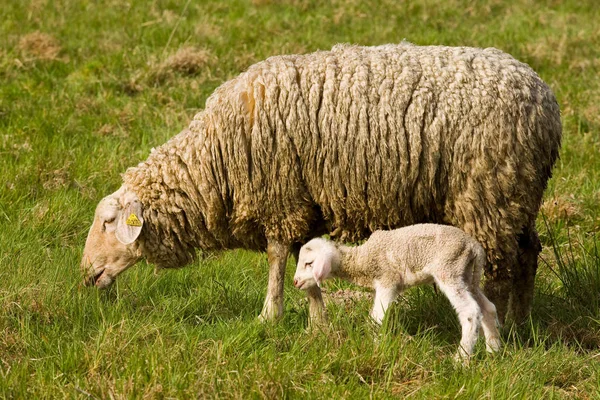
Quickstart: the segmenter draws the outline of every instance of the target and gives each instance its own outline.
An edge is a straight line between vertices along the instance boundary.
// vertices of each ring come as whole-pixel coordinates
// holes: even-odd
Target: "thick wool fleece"
[[[390,229],[420,222],[446,223],[461,228],[482,244],[488,255],[487,275],[507,274],[516,261],[519,233],[533,230],[535,217],[560,146],[561,130],[559,107],[550,89],[529,66],[496,49],[430,46],[424,47],[403,43],[373,47],[338,45],[331,50],[302,55],[275,56],[250,67],[248,71],[220,86],[208,99],[205,110],[197,114],[187,129],[151,153],[147,160],[124,173],[124,183],[137,194],[144,206],[144,252],[150,261],[165,267],[181,266],[193,258],[194,248],[213,249],[240,247],[265,250],[267,238],[291,244],[328,231],[342,239],[358,240],[378,229]]]

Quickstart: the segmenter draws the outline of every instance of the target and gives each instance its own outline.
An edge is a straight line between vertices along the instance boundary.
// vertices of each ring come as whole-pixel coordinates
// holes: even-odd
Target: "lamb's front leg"
[[[273,321],[281,318],[283,314],[284,297],[284,278],[287,259],[290,249],[290,245],[274,240],[268,240],[267,248],[267,252],[269,268],[269,277],[267,294],[263,308],[259,318],[262,322]]]
[[[386,312],[390,305],[396,298],[398,294],[398,288],[394,285],[390,287],[387,287],[376,281],[375,284],[375,296],[374,305],[371,314],[372,319],[380,326],[384,318]]]

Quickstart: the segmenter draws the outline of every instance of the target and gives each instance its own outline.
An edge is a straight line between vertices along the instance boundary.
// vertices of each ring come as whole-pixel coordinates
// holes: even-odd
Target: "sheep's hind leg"
[[[512,320],[517,323],[521,323],[527,319],[530,313],[532,305],[534,293],[535,277],[538,265],[538,256],[542,249],[539,238],[534,226],[524,229],[523,233],[518,237],[519,250],[518,255],[518,261],[513,269],[513,283],[511,297],[509,314]]]
[[[284,281],[286,264],[290,246],[274,240],[268,240],[267,251],[269,270],[269,277],[267,293],[263,308],[259,318],[263,322],[277,320],[283,316],[284,294]]]
[[[489,273],[486,270],[486,279],[484,285],[484,292],[486,296],[496,307],[498,321],[500,326],[504,324],[506,317],[511,288],[512,288],[512,281],[507,272],[509,263],[504,261],[497,264],[495,273]]]
[[[307,296],[309,304],[309,326],[321,326],[327,324],[327,316],[326,309],[322,295],[321,290],[318,286],[314,286],[307,290]],[[291,252],[294,258],[296,264],[297,264],[302,243],[295,243],[292,247]]]

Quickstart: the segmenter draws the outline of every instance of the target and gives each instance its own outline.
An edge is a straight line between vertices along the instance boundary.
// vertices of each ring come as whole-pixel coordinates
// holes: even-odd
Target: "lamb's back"
[[[461,230],[453,226],[434,224],[417,224],[397,229],[386,231],[377,231],[372,234],[368,241],[363,244],[365,252],[369,254],[369,258],[381,265],[383,270],[402,270],[417,273],[428,267],[434,267],[451,264],[468,255],[475,247],[480,246],[475,240]]]

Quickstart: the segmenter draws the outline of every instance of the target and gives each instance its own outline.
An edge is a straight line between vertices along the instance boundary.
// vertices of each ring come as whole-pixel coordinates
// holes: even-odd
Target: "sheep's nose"
[[[295,286],[297,287],[299,282],[298,278],[294,278],[294,286]]]

